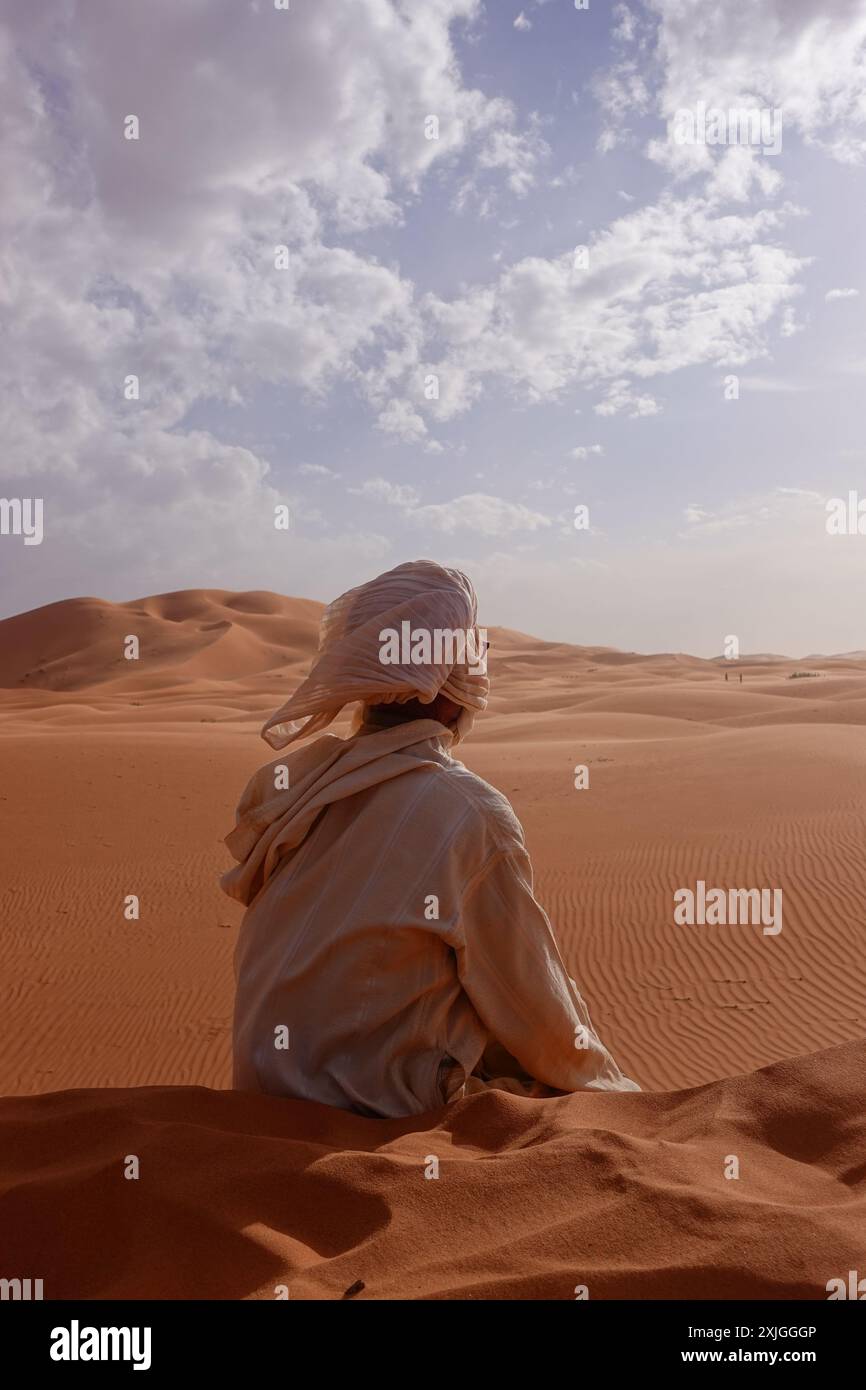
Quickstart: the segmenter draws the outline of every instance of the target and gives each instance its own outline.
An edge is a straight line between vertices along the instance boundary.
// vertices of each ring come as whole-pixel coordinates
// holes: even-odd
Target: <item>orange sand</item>
[[[597,1027],[626,1072],[659,1096],[579,1096],[555,1103],[480,1096],[426,1122],[371,1122],[297,1103],[174,1089],[64,1095],[2,1103],[4,1265],[35,1269],[56,1296],[273,1296],[273,1283],[289,1280],[293,1297],[335,1297],[360,1277],[367,1296],[573,1297],[574,1283],[589,1283],[591,1296],[822,1296],[826,1280],[856,1267],[864,1236],[863,1135],[842,1117],[864,1111],[866,1012],[866,736],[866,657],[741,660],[744,682],[724,682],[721,662],[568,646],[491,628],[492,705],[460,756],[509,795],[526,829],[539,891]],[[256,731],[308,664],[321,605],[270,594],[191,591],[118,605],[75,599],[0,622],[0,970],[3,1022],[0,1091],[8,1096],[94,1087],[227,1087],[230,1075],[231,954],[241,913],[216,887],[236,798],[251,770],[270,756]],[[701,878],[714,887],[782,887],[785,925],[776,938],[752,926],[674,926],[672,892]],[[129,1184],[117,1175],[126,1152],[143,1156],[142,1181]],[[439,1154],[442,1178],[424,1181],[422,1157]],[[140,896],[141,920],[124,920],[123,898]],[[123,638],[139,636],[141,660],[123,659]],[[724,1180],[723,1159],[738,1154],[741,1180]],[[573,789],[575,765],[589,766],[590,789]]]
[[[4,1264],[44,1278],[45,1298],[275,1298],[281,1284],[293,1299],[339,1298],[360,1279],[360,1298],[573,1299],[580,1284],[591,1298],[827,1298],[827,1281],[863,1267],[864,1187],[863,1044],[850,1044],[739,1078],[676,1094],[577,1095],[554,1101],[528,1101],[497,1092],[465,1099],[444,1113],[402,1121],[374,1121],[308,1103],[183,1088],[81,1092],[0,1102],[0,1204],[4,1220]],[[121,1175],[126,1154],[140,1157],[140,1178],[129,1182]],[[722,1176],[729,1154],[740,1157],[740,1179]],[[439,1180],[424,1179],[431,1155],[439,1159]]]

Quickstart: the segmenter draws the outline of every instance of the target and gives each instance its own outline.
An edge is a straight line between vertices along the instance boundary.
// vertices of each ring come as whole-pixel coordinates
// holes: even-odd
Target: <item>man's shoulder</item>
[[[484,831],[497,848],[510,849],[525,844],[522,827],[508,799],[503,793],[458,761],[450,758],[441,766],[440,774],[434,779],[437,793],[462,806],[477,828]]]

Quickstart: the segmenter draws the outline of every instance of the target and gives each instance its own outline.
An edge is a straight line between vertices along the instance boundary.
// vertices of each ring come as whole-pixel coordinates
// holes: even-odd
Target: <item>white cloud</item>
[[[634,61],[622,61],[593,81],[594,94],[605,112],[607,117],[597,141],[597,148],[600,153],[605,154],[628,141],[630,130],[626,120],[646,113],[650,105],[650,92],[645,78]]]
[[[460,496],[449,502],[412,507],[407,513],[413,521],[446,533],[468,530],[484,536],[502,536],[521,531],[531,532],[551,526],[550,517],[530,510],[522,504],[486,494],[475,493]]]
[[[406,521],[416,526],[447,534],[469,531],[485,537],[510,535],[519,532],[534,532],[552,525],[550,518],[523,505],[497,496],[481,493],[465,494],[442,503],[422,503],[415,488],[380,478],[368,479],[359,487],[349,487],[349,493],[371,499],[400,509]]]
[[[770,162],[769,158],[753,148],[745,146],[731,146],[719,152],[705,188],[706,195],[714,203],[747,202],[756,191],[768,199],[778,192],[782,185],[782,176],[777,167]]]
[[[378,417],[377,424],[382,431],[393,435],[406,443],[417,443],[426,436],[427,430],[424,420],[405,400],[392,399]]]
[[[825,295],[825,301],[830,302],[836,300],[854,298],[859,296],[859,291],[855,288],[832,288]]]
[[[605,417],[612,416],[625,412],[631,418],[636,418],[657,415],[662,409],[652,396],[633,392],[623,380],[612,384],[605,399],[594,407],[595,413]]]
[[[156,226],[164,235],[172,204],[174,235],[207,225],[223,234],[257,205],[276,208],[278,197],[293,185],[313,185],[327,198],[329,210],[349,225],[370,225],[399,216],[392,198],[396,180],[415,183],[433,164],[502,128],[514,129],[514,111],[509,102],[462,86],[449,26],[480,15],[478,0],[441,0],[416,8],[383,0],[356,0],[348,10],[339,0],[321,0],[277,16],[269,6],[222,6],[214,13],[207,0],[189,0],[198,22],[169,0],[150,0],[149,5],[97,7],[72,0],[63,14],[22,13],[6,3],[23,55],[67,82],[73,125],[86,146],[95,197],[132,231]],[[137,104],[143,132],[132,165],[129,144],[120,138],[119,115]],[[425,122],[430,113],[438,117],[438,139],[426,139]]]
[[[540,120],[519,121],[512,103],[466,86],[457,61],[456,31],[482,17],[478,1],[320,0],[278,16],[269,4],[187,4],[23,6],[0,0],[0,96],[9,129],[0,156],[1,266],[0,419],[7,489],[33,476],[50,499],[51,543],[38,556],[60,595],[83,569],[88,590],[113,573],[138,592],[196,582],[257,586],[266,572],[281,590],[343,586],[390,554],[391,540],[320,514],[280,480],[277,459],[294,482],[341,477],[310,458],[293,406],[358,391],[386,436],[430,452],[441,449],[429,432],[487,399],[490,409],[562,401],[569,419],[578,388],[600,415],[658,413],[658,380],[688,367],[738,368],[770,358],[777,339],[799,329],[793,311],[805,262],[782,243],[790,206],[748,211],[747,199],[778,197],[779,162],[739,147],[699,152],[700,194],[675,197],[670,188],[645,207],[621,189],[614,222],[595,224],[591,182],[582,160],[589,269],[576,271],[571,246],[553,241],[568,195],[541,190],[510,221],[499,202],[535,188],[547,149]],[[657,27],[636,7],[615,7],[615,67],[596,87],[606,110],[604,145],[634,142],[634,117],[663,118],[683,100],[724,99],[767,71],[766,99],[780,102],[786,126],[843,161],[859,159],[864,136],[862,0],[806,5],[797,0],[770,0],[736,15],[689,0],[650,0]],[[476,555],[475,538],[506,535],[535,548],[518,574],[537,613],[558,571],[537,553],[558,542],[557,521],[498,495],[509,460],[492,449],[484,492],[424,503],[416,488],[371,477],[353,492],[393,524],[425,528]],[[774,514],[775,501],[687,508],[687,536],[721,539],[700,575],[728,580],[723,545],[757,536],[773,556],[749,550],[742,573],[761,576],[775,563],[794,591],[811,569],[793,541],[811,535],[803,497]],[[426,248],[398,239],[422,189],[447,209],[455,188],[468,211],[496,215],[495,238],[520,247],[520,259],[486,271],[485,245],[468,223],[439,256],[439,221],[428,238],[431,294],[418,291],[396,259],[423,278]],[[627,546],[613,555],[611,586],[597,620],[622,633],[623,596],[655,577],[651,545],[631,563]],[[854,588],[853,548],[836,547],[826,566],[816,543],[808,553],[826,594]],[[260,406],[264,444],[241,447],[235,418],[220,439],[222,407]],[[288,537],[273,532],[273,507],[287,501],[299,524]],[[124,142],[119,122],[130,108],[142,117],[142,140]],[[469,429],[466,450],[465,487],[482,457]],[[552,445],[561,460],[570,444],[550,412]],[[581,471],[560,465],[552,482],[564,492]],[[138,374],[141,400],[123,400],[123,380]],[[273,268],[276,245],[289,246],[288,269]],[[440,140],[424,139],[429,114],[438,116]],[[694,561],[670,564],[678,579],[697,572]],[[291,424],[267,418],[275,397]],[[428,374],[438,375],[438,399],[425,397]],[[743,376],[743,390],[761,388],[768,378]],[[664,574],[659,574],[658,612],[665,612]],[[834,370],[864,372],[856,357]],[[577,176],[555,171],[560,187]]]
[[[570,451],[570,457],[579,460],[583,460],[592,455],[603,455],[603,446],[599,444],[590,445],[577,446]]]
[[[408,509],[414,507],[419,502],[419,496],[416,490],[410,486],[392,483],[382,477],[366,480],[359,488],[351,487],[347,490],[352,494],[374,498],[385,502],[389,505]]]
[[[684,513],[689,530],[678,533],[680,540],[756,529],[766,531],[791,525],[793,521],[810,525],[814,528],[813,542],[821,542],[824,523],[823,497],[809,489],[779,487],[771,493],[729,503],[713,513],[695,504],[689,504]]]
[[[547,155],[548,147],[536,130],[535,134],[518,133],[501,123],[493,129],[478,156],[478,167],[482,169],[499,170],[506,172],[509,189],[520,197],[524,197],[535,183],[536,169],[539,161]]]
[[[835,0],[819,7],[790,0],[762,0],[761,4],[742,6],[734,22],[727,6],[709,5],[702,0],[646,0],[646,7],[658,19],[655,58],[662,75],[654,101],[658,114],[666,123],[681,109],[693,110],[699,101],[724,111],[756,106],[781,111],[783,140],[794,133],[843,162],[860,163],[866,153],[866,9],[862,0]],[[650,155],[681,174],[711,170],[719,147],[679,145],[667,136],[651,142]],[[601,88],[603,104],[608,94]]]
[[[637,18],[635,12],[622,2],[613,6],[613,15],[615,22],[612,32],[613,38],[624,43],[630,43],[635,39],[637,31]]]
[[[53,515],[71,532],[92,513],[94,494],[116,500],[115,529],[126,530],[124,506],[140,506],[142,543],[179,545],[193,566],[192,542],[209,549],[198,522],[225,516],[235,534],[256,534],[263,504],[280,498],[265,452],[234,447],[184,421],[208,401],[243,407],[264,384],[322,397],[336,383],[355,383],[371,400],[387,433],[417,441],[427,433],[423,418],[395,397],[388,384],[416,362],[421,331],[413,284],[369,253],[333,244],[337,235],[396,223],[426,174],[461,157],[488,180],[525,193],[544,144],[534,126],[521,135],[512,103],[463,84],[451,28],[481,15],[479,0],[438,0],[417,8],[385,0],[322,0],[278,14],[270,5],[211,5],[208,0],[101,6],[70,0],[60,7],[22,7],[0,0],[0,91],[8,132],[0,159],[0,228],[6,247],[0,283],[5,324],[0,356],[4,473],[10,486],[37,473],[51,481]],[[127,112],[140,118],[139,140],[123,138]],[[429,114],[439,118],[439,140],[424,138]],[[135,374],[140,398],[125,400],[124,382]],[[278,246],[288,247],[287,269],[274,264]],[[193,516],[183,536],[184,508]]]
[[[532,22],[527,17],[522,10],[515,19],[512,26],[519,31],[527,31],[532,29]]]
[[[805,263],[777,244],[776,232],[793,207],[722,215],[710,199],[662,197],[659,202],[624,214],[589,242],[589,268],[576,268],[572,250],[551,258],[529,256],[504,269],[491,285],[471,287],[451,301],[429,294],[422,305],[430,330],[440,344],[440,356],[404,378],[404,388],[416,411],[442,421],[456,417],[479,399],[486,382],[497,378],[530,402],[550,401],[575,384],[605,390],[598,414],[654,415],[661,408],[653,396],[630,385],[627,377],[648,378],[702,363],[740,366],[767,353],[771,327],[786,331],[785,311],[800,289],[794,281]],[[425,402],[421,386],[426,372],[434,372],[439,382],[439,399]]]
[[[298,466],[298,473],[303,476],[310,476],[327,477],[337,479],[341,478],[341,474],[333,471],[325,465],[304,463]]]

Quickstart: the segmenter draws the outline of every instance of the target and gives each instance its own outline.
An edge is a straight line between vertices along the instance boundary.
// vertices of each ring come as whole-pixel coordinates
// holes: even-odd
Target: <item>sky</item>
[[[0,540],[0,617],[80,594],[118,601],[183,588],[266,589],[324,601],[404,560],[425,557],[466,570],[479,592],[479,620],[574,643],[714,656],[734,634],[742,651],[801,654],[866,648],[866,535],[828,532],[828,502],[866,499],[866,178],[866,0],[743,0],[735,6],[696,0],[524,0],[182,0],[0,0],[0,499],[42,500],[42,542],[28,544],[9,507]]]

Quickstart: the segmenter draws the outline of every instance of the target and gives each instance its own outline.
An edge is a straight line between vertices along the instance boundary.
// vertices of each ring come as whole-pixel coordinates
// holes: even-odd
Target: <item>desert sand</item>
[[[533,1101],[500,1095],[471,1097],[446,1112],[396,1123],[366,1120],[308,1104],[220,1093],[230,1082],[231,958],[241,913],[217,888],[235,803],[251,770],[271,757],[257,730],[309,664],[321,605],[268,593],[188,591],[120,604],[75,598],[0,622],[0,950],[3,1016],[0,1085],[0,1102],[3,1263],[45,1274],[46,1297],[269,1297],[282,1281],[296,1298],[340,1297],[358,1279],[361,1297],[571,1297],[580,1282],[596,1297],[825,1297],[825,1281],[861,1264],[866,1221],[863,1098],[866,1087],[866,656],[742,658],[727,683],[722,660],[571,646],[491,627],[492,704],[459,755],[509,796],[526,829],[540,896],[601,1037],[648,1094]],[[674,926],[673,892],[700,879],[720,887],[781,887],[784,930],[770,937],[757,926]],[[123,1181],[123,1156],[141,1155],[142,1179]],[[440,1157],[440,1181],[424,1180],[424,1157]],[[140,660],[123,658],[126,635],[139,637]],[[138,922],[122,913],[127,894],[141,899]],[[575,766],[589,768],[589,789],[574,789]],[[738,1181],[722,1173],[729,1154],[742,1166]]]

